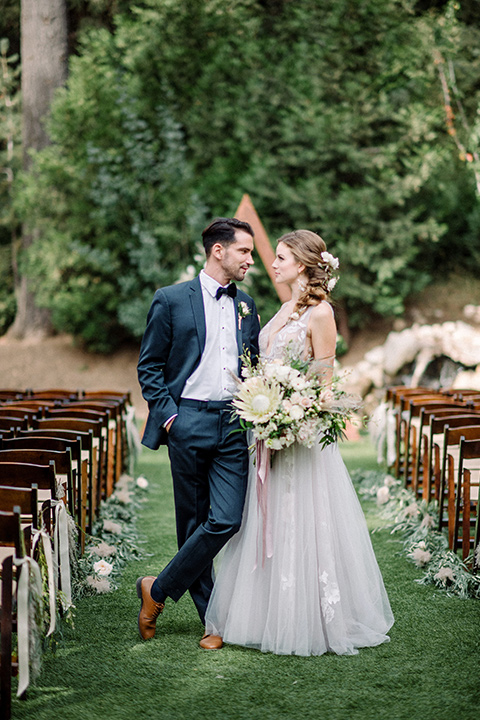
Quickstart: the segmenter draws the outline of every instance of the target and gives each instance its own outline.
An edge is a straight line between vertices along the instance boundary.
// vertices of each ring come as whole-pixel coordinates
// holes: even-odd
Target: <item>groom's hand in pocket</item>
[[[169,433],[171,428],[177,417],[177,415],[176,415],[171,418],[168,421],[164,426],[167,433],[167,434]]]

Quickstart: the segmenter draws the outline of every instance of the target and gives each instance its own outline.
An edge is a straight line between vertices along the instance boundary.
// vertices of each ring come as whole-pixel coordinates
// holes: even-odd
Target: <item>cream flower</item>
[[[334,270],[335,270],[339,268],[339,260],[327,251],[321,252],[321,256],[323,263],[330,265],[328,266]]]
[[[122,530],[122,528],[121,524],[115,522],[107,519],[104,519],[103,523],[103,527],[104,531],[109,532],[113,534],[121,534]]]
[[[94,570],[98,575],[103,576],[108,576],[112,572],[113,568],[113,564],[109,563],[104,560],[100,560],[94,563]]]
[[[427,550],[422,549],[420,546],[413,550],[410,554],[411,558],[413,559],[415,563],[418,567],[422,567],[428,563],[431,559],[431,553]]]
[[[286,445],[285,439],[279,438],[268,438],[265,442],[266,446],[271,449],[274,450],[279,450],[283,449]]]
[[[280,389],[276,383],[272,382],[267,382],[259,377],[253,377],[246,380],[241,386],[238,392],[237,397],[232,404],[236,407],[241,418],[254,423],[262,423],[268,421],[270,417],[274,414],[280,404],[282,398]]]
[[[417,503],[413,502],[406,507],[405,506],[404,513],[405,517],[416,517],[419,513],[419,508]]]
[[[107,593],[111,591],[111,586],[109,580],[106,578],[100,578],[92,576],[88,576],[86,580],[88,585],[91,587],[99,594]]]
[[[390,495],[389,488],[384,485],[379,488],[376,495],[377,497],[377,503],[380,504],[386,504],[390,499]]]
[[[106,542],[102,541],[99,544],[93,547],[89,550],[90,554],[95,554],[99,557],[107,557],[116,553],[116,547],[113,545],[108,545]]]
[[[299,375],[298,377],[294,377],[290,379],[290,384],[292,388],[299,391],[304,390],[309,384],[307,380],[303,376]]]
[[[434,579],[440,581],[445,585],[447,582],[447,580],[454,581],[454,574],[452,568],[448,567],[442,566],[434,576]]]
[[[117,500],[123,504],[127,505],[131,502],[131,498],[130,493],[126,490],[117,490],[114,495]]]
[[[434,518],[429,514],[426,514],[423,519],[420,526],[423,528],[433,528],[435,524]]]
[[[243,301],[242,301],[238,303],[238,313],[240,318],[244,318],[248,316],[251,312],[249,307],[247,303]]]
[[[298,421],[302,419],[304,417],[305,413],[304,408],[299,405],[293,405],[290,409],[288,414],[294,421]]]
[[[139,476],[136,481],[136,485],[140,488],[142,489],[146,489],[148,486],[148,480],[143,476]]]

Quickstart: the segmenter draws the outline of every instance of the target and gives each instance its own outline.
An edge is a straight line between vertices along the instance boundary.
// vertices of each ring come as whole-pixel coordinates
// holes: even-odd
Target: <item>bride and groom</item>
[[[331,377],[337,333],[331,307],[326,300],[333,284],[324,241],[312,231],[298,230],[280,237],[273,266],[277,283],[287,283],[293,295],[261,331],[254,300],[236,287],[253,263],[253,231],[249,224],[234,218],[217,218],[202,233],[206,257],[205,269],[193,281],[158,289],[149,312],[138,364],[138,378],[150,410],[142,442],[153,450],[167,443],[173,480],[178,552],[159,575],[138,578],[136,591],[141,602],[138,624],[142,638],[151,639],[168,596],[176,602],[188,589],[206,630],[199,644],[206,649],[219,649],[225,641],[279,654],[317,655],[325,653],[354,654],[358,648],[386,642],[393,617],[359,502],[336,445],[305,447],[295,443],[276,454],[270,473],[267,502],[268,514],[259,513],[254,464],[249,458],[246,433],[233,431],[241,428],[238,416],[232,420],[232,400],[241,368],[240,357],[246,350],[254,360],[260,355],[268,360],[280,359],[292,341],[305,356],[321,361],[326,380]],[[224,548],[215,584],[213,578],[213,559]],[[262,560],[260,547],[267,532],[271,550]]]

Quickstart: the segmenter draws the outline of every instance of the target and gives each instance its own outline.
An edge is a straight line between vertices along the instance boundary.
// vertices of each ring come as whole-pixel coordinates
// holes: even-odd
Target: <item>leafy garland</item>
[[[101,505],[98,517],[92,528],[92,534],[86,537],[84,556],[78,557],[71,567],[72,579],[72,598],[77,599],[89,595],[108,593],[118,588],[118,583],[125,565],[132,559],[139,559],[145,556],[145,552],[141,545],[136,525],[136,520],[141,503],[145,501],[148,482],[143,476],[136,478],[123,474],[116,485],[114,493]]]
[[[436,501],[428,504],[423,500],[418,502],[413,492],[403,487],[401,483],[392,476],[380,471],[368,471],[356,470],[351,473],[352,480],[359,494],[367,498],[375,498],[385,523],[380,529],[389,529],[392,534],[400,533],[403,538],[403,549],[408,559],[424,571],[423,576],[415,581],[424,585],[433,584],[450,596],[465,598],[480,598],[480,574],[475,574],[480,568],[480,545],[471,553],[464,563],[457,554],[449,549],[446,535],[436,529],[438,525],[438,506]],[[470,572],[468,566],[472,568]]]

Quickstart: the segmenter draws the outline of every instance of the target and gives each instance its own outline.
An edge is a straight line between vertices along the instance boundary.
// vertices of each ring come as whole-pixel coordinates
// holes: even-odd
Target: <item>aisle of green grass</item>
[[[139,638],[136,625],[139,602],[134,589],[137,575],[154,574],[169,560],[175,548],[172,494],[166,454],[144,451],[137,470],[151,480],[147,502],[143,505],[140,526],[152,556],[127,566],[119,590],[112,594],[85,599],[77,604],[75,629],[66,629],[55,654],[46,653],[41,677],[29,691],[27,702],[14,701],[13,718],[25,720],[141,720],[224,720],[316,719],[335,720],[473,720],[480,716],[480,602],[449,598],[432,588],[413,582],[419,573],[399,552],[399,542],[383,530],[372,537],[396,619],[389,645],[361,650],[357,656],[281,657],[229,646],[219,651],[204,651],[197,646],[202,630],[191,600],[185,596],[178,604],[168,603],[155,639],[145,643]],[[342,451],[349,467],[375,468],[372,448],[364,441],[343,446]],[[371,530],[379,523],[374,504],[366,504],[365,511]]]

